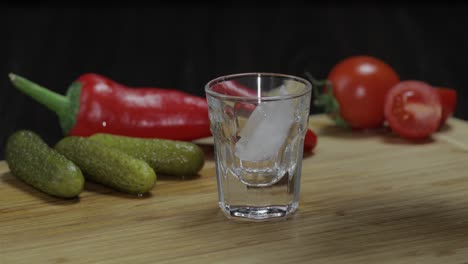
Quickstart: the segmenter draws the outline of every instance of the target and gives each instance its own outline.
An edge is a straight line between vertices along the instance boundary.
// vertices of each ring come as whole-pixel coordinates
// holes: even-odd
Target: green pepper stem
[[[68,97],[54,92],[31,81],[27,79],[12,73],[9,73],[9,77],[13,84],[17,88],[22,92],[31,97],[48,108],[56,113],[60,117],[64,115],[67,111],[70,106],[70,101]]]

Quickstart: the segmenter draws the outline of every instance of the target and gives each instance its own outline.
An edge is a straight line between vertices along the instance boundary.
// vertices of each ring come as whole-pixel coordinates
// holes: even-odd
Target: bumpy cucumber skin
[[[55,196],[65,198],[70,198],[77,197],[82,191],[84,187],[85,179],[79,167],[45,143],[41,137],[32,131],[26,130],[19,130],[9,136],[6,144],[5,157],[11,173],[33,187],[45,193]]]
[[[116,135],[99,133],[91,136],[90,139],[106,145],[106,146],[118,149],[136,158],[144,160],[159,174],[179,176],[187,176],[196,175],[201,169],[205,163],[203,150],[197,145],[191,142],[159,139],[140,138]]]
[[[156,174],[152,168],[144,161],[133,157],[123,152],[106,146],[98,142],[92,141],[85,137],[73,136],[68,136],[59,141],[55,146],[56,150],[64,155],[80,167],[84,174],[84,177],[89,180],[129,194],[144,194],[150,191],[156,183]]]

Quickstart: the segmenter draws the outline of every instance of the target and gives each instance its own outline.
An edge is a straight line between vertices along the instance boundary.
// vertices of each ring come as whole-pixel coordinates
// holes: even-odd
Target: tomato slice
[[[395,133],[404,138],[415,140],[427,138],[438,129],[442,114],[441,105],[438,94],[434,88],[425,82],[414,80],[403,81],[392,87],[386,97],[384,109],[386,119],[390,127]]]
[[[439,99],[441,103],[442,109],[442,115],[441,120],[439,124],[439,128],[441,128],[445,123],[448,118],[452,116],[455,110],[457,98],[457,94],[456,90],[450,88],[444,87],[435,87],[436,90],[439,96]]]

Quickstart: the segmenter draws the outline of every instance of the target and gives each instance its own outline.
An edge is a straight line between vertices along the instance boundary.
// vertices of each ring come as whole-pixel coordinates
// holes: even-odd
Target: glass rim
[[[247,72],[243,73],[230,74],[217,77],[211,80],[205,84],[205,93],[216,98],[223,99],[241,101],[257,101],[260,99],[263,101],[274,101],[287,99],[291,99],[301,97],[307,94],[312,92],[312,83],[304,78],[289,74],[276,73],[272,72]],[[232,95],[228,95],[219,93],[210,89],[213,85],[234,79],[244,77],[255,77],[261,77],[263,76],[268,77],[276,77],[295,80],[296,81],[305,84],[305,89],[301,92],[292,94],[271,96],[251,97]]]

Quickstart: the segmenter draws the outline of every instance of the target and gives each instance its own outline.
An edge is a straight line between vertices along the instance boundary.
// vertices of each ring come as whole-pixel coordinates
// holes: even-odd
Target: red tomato
[[[305,136],[304,143],[304,149],[303,147],[304,153],[308,153],[313,151],[315,148],[317,144],[317,135],[310,129],[308,129]]]
[[[456,90],[444,87],[435,87],[438,93],[442,108],[442,115],[441,120],[439,126],[439,128],[443,126],[448,118],[452,116],[455,110],[456,105],[457,95]]]
[[[333,88],[333,93],[339,105],[339,114],[350,127],[355,128],[374,128],[382,125],[385,117],[383,107],[386,95],[389,89],[398,83],[401,79],[393,68],[381,60],[370,56],[354,56],[343,60],[334,66],[329,74],[328,79],[331,83]]]
[[[407,80],[399,83],[390,90],[386,98],[385,105],[385,116],[390,127],[395,133],[402,137],[410,139],[423,139],[428,137],[437,130],[441,117],[441,104],[437,93],[435,89],[425,82],[413,80]]]

